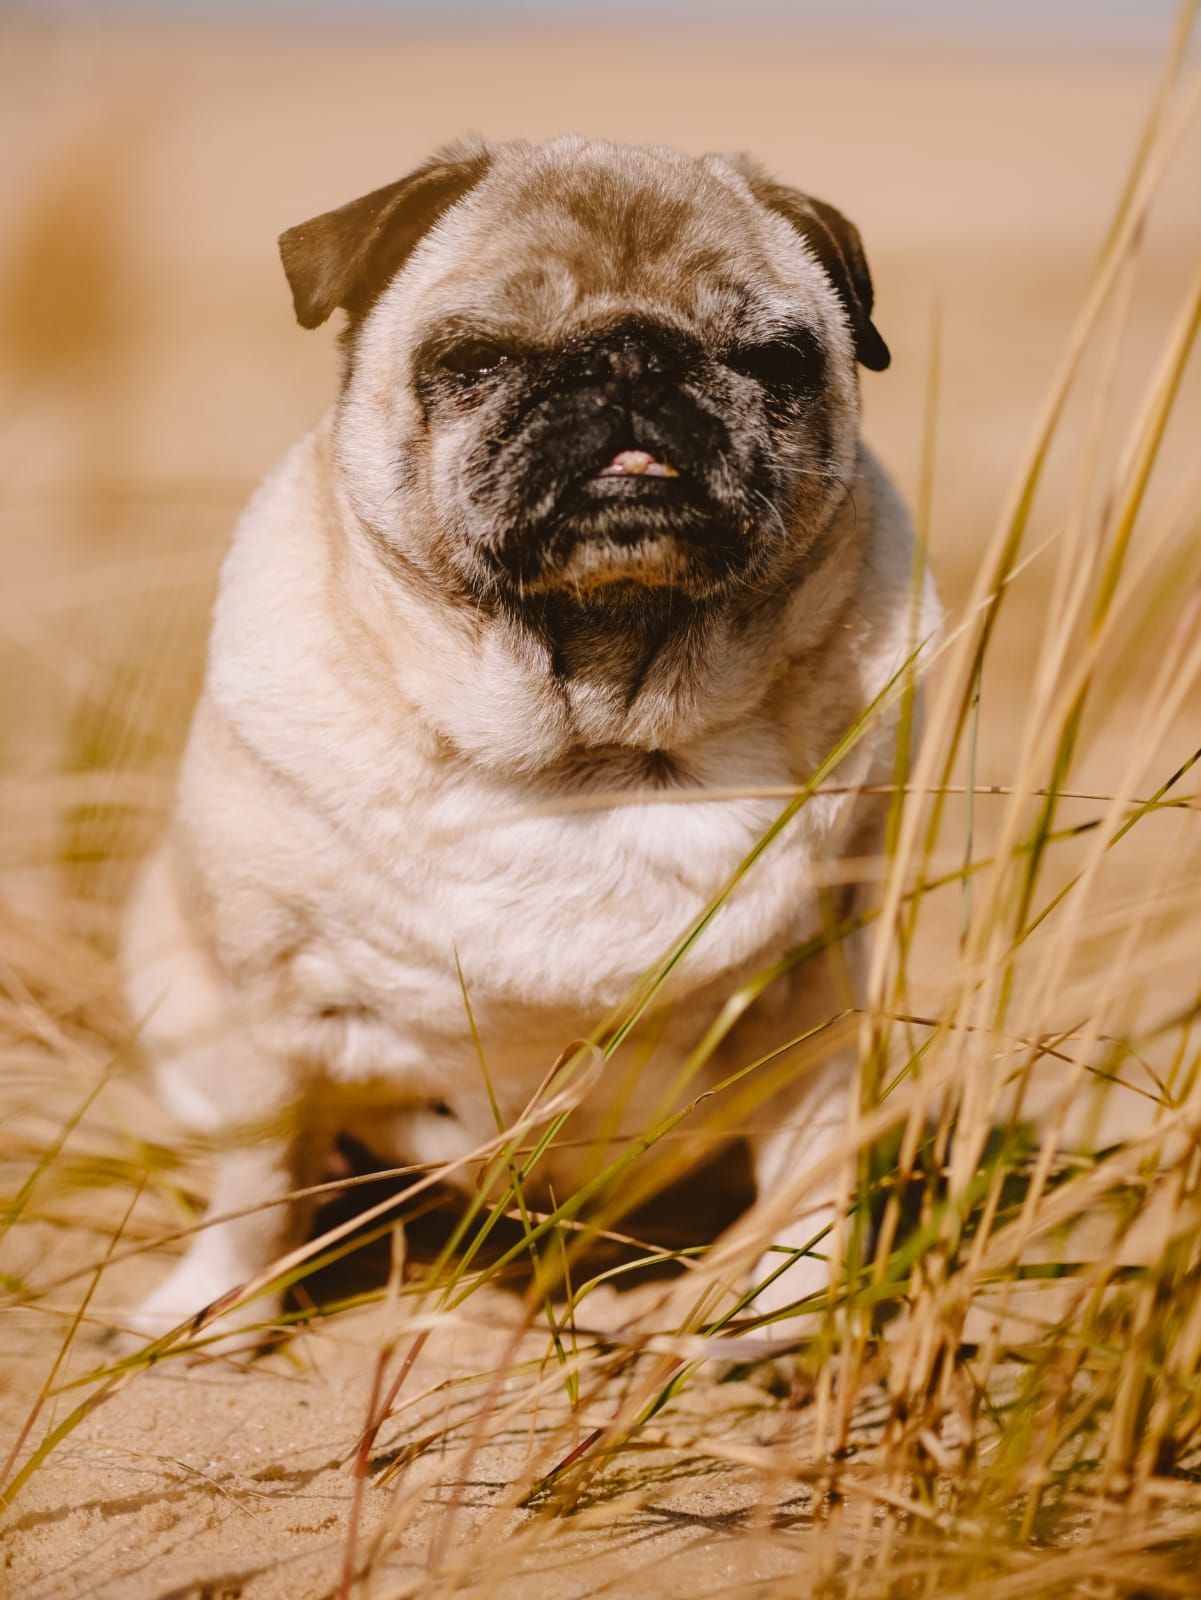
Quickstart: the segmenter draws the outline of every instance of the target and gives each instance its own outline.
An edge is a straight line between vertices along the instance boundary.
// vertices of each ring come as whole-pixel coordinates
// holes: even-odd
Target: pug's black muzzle
[[[742,562],[749,532],[747,466],[738,463],[717,397],[706,391],[706,357],[694,346],[666,330],[624,327],[604,337],[573,345],[521,365],[503,413],[484,442],[476,498],[492,510],[491,560],[510,579],[526,584],[553,576],[583,541],[603,541],[618,549],[671,537],[700,580],[711,583]],[[652,470],[612,474],[611,463],[627,452],[651,458]],[[504,485],[503,505],[496,493]]]

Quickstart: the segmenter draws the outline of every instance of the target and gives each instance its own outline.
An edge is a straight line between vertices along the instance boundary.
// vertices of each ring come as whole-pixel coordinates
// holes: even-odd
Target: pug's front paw
[[[274,1291],[221,1311],[220,1299],[233,1296],[236,1286],[211,1282],[186,1257],[150,1295],[131,1313],[118,1317],[106,1342],[107,1349],[119,1358],[139,1353],[178,1330],[180,1335],[169,1342],[162,1354],[196,1344],[198,1354],[255,1353],[278,1337],[277,1319],[282,1305],[282,1296]],[[210,1321],[205,1318],[210,1309],[214,1312]]]
[[[749,1309],[756,1315],[779,1315],[770,1326],[781,1334],[795,1334],[799,1337],[814,1337],[820,1329],[824,1314],[828,1306],[831,1275],[829,1263],[823,1258],[812,1254],[797,1254],[782,1247],[773,1247],[763,1254],[754,1270],[749,1287],[754,1288],[754,1297]]]

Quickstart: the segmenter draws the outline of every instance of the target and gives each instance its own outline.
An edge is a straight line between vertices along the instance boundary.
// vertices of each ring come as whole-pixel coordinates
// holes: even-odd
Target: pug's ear
[[[770,210],[784,217],[808,243],[845,305],[854,338],[856,359],[865,367],[876,372],[889,367],[890,351],[871,319],[874,295],[870,273],[858,229],[835,207],[774,180],[749,158],[740,155],[726,158],[747,181],[756,199]]]
[[[305,329],[318,327],[340,306],[356,318],[365,314],[389,283],[417,243],[443,213],[481,180],[491,164],[491,153],[483,141],[443,148],[405,178],[283,232],[278,242],[298,321]]]

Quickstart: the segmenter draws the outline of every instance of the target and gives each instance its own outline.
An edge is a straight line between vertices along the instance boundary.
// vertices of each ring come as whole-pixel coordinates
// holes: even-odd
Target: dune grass
[[[445,1169],[392,1174],[405,1183],[330,1223],[261,1278],[135,1355],[111,1360],[95,1339],[108,1277],[197,1228],[202,1189],[191,1155],[122,1122],[109,1094],[137,1047],[118,1000],[111,939],[128,867],[169,802],[168,757],[187,691],[165,692],[156,660],[80,696],[60,772],[5,789],[16,842],[52,837],[36,912],[9,920],[0,954],[4,1108],[3,1314],[41,1319],[44,1376],[1,1454],[0,1495],[14,1508],[45,1465],[117,1394],[168,1362],[229,1361],[221,1315],[276,1282],[294,1286],[287,1328],[303,1354],[306,1326],[384,1304],[367,1406],[343,1445],[347,1485],[335,1594],[413,1595],[502,1590],[572,1525],[636,1516],[672,1471],[733,1471],[754,1488],[753,1531],[796,1556],[754,1593],[851,1597],[1185,1596],[1201,1592],[1201,832],[1196,710],[1201,669],[1201,557],[1195,480],[1172,486],[1149,517],[1146,498],[1201,320],[1199,277],[1130,414],[1116,417],[1115,365],[1138,292],[1139,243],[1162,176],[1199,95],[1182,77],[1195,6],[1187,6],[1090,288],[971,594],[938,644],[920,640],[899,676],[803,785],[719,896],[593,1039],[569,1042],[526,1114],[474,1153],[475,1195],[417,1260],[397,1226],[436,1199]],[[778,1079],[780,1060],[749,1061],[682,1111],[665,1111],[576,1191],[538,1210],[530,1180],[617,1048],[648,1046],[657,992],[693,942],[721,938],[720,906],[818,791],[837,783],[839,759],[886,709],[900,728],[885,856],[857,864],[876,890],[864,918],[838,923],[736,992],[679,1077],[678,1094],[782,968],[826,956],[866,921],[874,950],[867,994],[794,1045],[787,1071],[816,1069],[834,1049],[857,1049],[860,1093],[843,1146],[827,1164],[753,1204],[718,1245],[650,1243],[636,1234],[638,1209],[756,1115]],[[840,1179],[840,1221],[808,1244],[837,1263],[835,1290],[805,1305],[804,1338],[789,1315],[767,1320],[731,1291],[818,1179]],[[442,1422],[407,1428],[422,1351],[501,1284],[511,1306],[486,1366],[457,1373]],[[1002,784],[990,783],[990,694],[1016,672],[1026,687],[1026,713]],[[340,1299],[306,1294],[314,1273],[383,1243],[393,1251],[385,1282]],[[509,1447],[509,1480],[484,1515],[466,1510],[462,1489],[479,1457],[537,1413],[538,1429]],[[1052,451],[1070,450],[1076,493],[1032,550],[1032,515]],[[1037,567],[1046,613],[1028,659],[1008,655],[1001,613],[1021,606]],[[937,463],[938,339],[933,340],[919,530],[925,533]],[[73,1230],[69,1259],[32,1259],[20,1240],[38,1229]],[[1088,424],[1065,440],[1062,417],[1089,360]],[[617,1320],[593,1315],[599,1292],[647,1280]],[[419,1526],[424,1568],[419,1579],[392,1566]],[[351,1196],[365,1175],[331,1178],[320,1197]],[[428,1520],[431,1478],[412,1469],[437,1459],[438,1516]],[[731,1427],[723,1396],[743,1396]]]

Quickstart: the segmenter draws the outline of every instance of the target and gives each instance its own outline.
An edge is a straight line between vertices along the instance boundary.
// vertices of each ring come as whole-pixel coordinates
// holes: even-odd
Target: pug
[[[406,177],[283,233],[280,254],[302,327],[344,312],[340,389],[330,409],[258,489],[238,524],[219,584],[207,667],[167,840],[146,866],[126,919],[128,996],[167,1108],[219,1149],[210,1218],[132,1324],[156,1336],[260,1273],[302,1235],[302,1202],[331,1139],[350,1133],[387,1162],[437,1171],[465,1190],[478,1180],[478,1152],[557,1090],[547,1075],[574,1039],[609,1044],[633,997],[645,996],[640,1026],[567,1094],[568,1120],[525,1178],[526,1196],[566,1196],[642,1132],[762,1057],[764,1095],[739,1102],[740,1127],[710,1118],[711,1136],[746,1135],[757,1189],[785,1206],[752,1282],[764,1312],[821,1304],[836,1190],[831,1155],[843,1135],[855,1063],[844,1024],[856,1005],[864,865],[879,850],[885,800],[871,788],[894,781],[894,714],[877,703],[938,617],[928,582],[914,611],[914,536],[899,497],[859,434],[859,372],[889,365],[859,233],[835,207],[777,182],[749,160],[565,137],[543,144],[470,142],[443,149]],[[873,705],[835,771],[742,874],[698,936],[685,942],[779,816],[787,791],[805,785]],[[242,1308],[257,1324],[275,1314],[270,1294]]]

